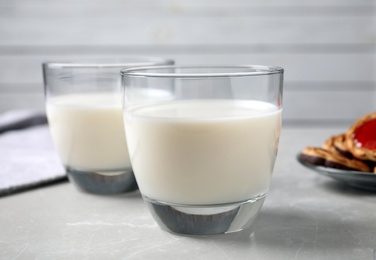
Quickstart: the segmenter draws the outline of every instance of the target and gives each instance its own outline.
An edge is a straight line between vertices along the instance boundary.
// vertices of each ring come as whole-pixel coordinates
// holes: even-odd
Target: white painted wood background
[[[179,64],[252,64],[275,65],[285,67],[284,124],[326,124],[349,123],[362,115],[376,110],[376,0],[185,0],[35,0],[0,0],[0,113],[11,109],[30,108],[43,110],[43,89],[41,67],[43,61],[55,61],[86,57],[124,57],[129,55],[160,56],[172,58]]]

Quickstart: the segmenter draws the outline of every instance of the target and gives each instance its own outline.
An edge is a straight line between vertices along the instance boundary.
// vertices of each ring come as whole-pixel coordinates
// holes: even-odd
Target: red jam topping
[[[365,122],[356,129],[353,134],[353,139],[354,139],[357,146],[371,150],[376,150],[376,119],[373,119],[366,122]]]

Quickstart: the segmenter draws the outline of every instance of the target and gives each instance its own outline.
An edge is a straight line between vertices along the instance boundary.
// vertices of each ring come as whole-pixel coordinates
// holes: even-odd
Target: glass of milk
[[[283,76],[283,69],[279,67],[255,66],[163,66],[122,70],[122,83],[124,91],[124,117],[129,155],[140,191],[154,218],[161,228],[174,233],[190,235],[206,235],[227,233],[248,230],[256,217],[266,197],[277,153],[281,124]],[[169,98],[161,98],[150,93],[168,93]],[[140,98],[139,92],[150,92],[149,96],[145,94]]]
[[[109,194],[120,193],[136,189],[138,185],[135,181],[127,148],[122,112],[121,78],[120,71],[125,68],[141,66],[171,65],[174,61],[157,58],[138,58],[134,57],[120,60],[95,60],[67,62],[49,62],[43,63],[43,69],[46,103],[46,110],[53,141],[70,180],[80,189],[87,192],[99,194]]]

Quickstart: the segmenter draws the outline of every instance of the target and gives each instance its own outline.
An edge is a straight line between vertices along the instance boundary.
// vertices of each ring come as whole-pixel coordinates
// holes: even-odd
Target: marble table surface
[[[217,259],[376,259],[376,193],[355,189],[316,173],[300,165],[296,160],[297,153],[307,145],[319,145],[329,136],[347,130],[340,127],[283,127],[280,148],[269,194],[258,218],[254,223],[252,235],[241,233],[224,235],[196,237],[178,236],[161,230],[152,219],[138,192],[112,196],[100,196],[79,192],[69,181],[18,193],[0,198],[0,259]]]

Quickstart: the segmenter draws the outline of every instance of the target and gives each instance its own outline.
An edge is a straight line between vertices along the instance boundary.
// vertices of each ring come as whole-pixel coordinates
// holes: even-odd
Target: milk
[[[151,199],[169,203],[202,205],[227,203],[244,201],[262,195],[267,192],[277,151],[281,119],[281,111],[274,106],[265,102],[255,101],[198,100],[194,101],[180,101],[137,107],[127,110],[125,114],[125,122],[129,153],[138,184],[143,195]]]
[[[54,142],[63,164],[76,170],[87,171],[111,171],[122,170],[132,167],[128,153],[124,129],[121,98],[118,93],[94,93],[92,94],[73,94],[50,98],[47,100],[46,107],[49,124]]]

